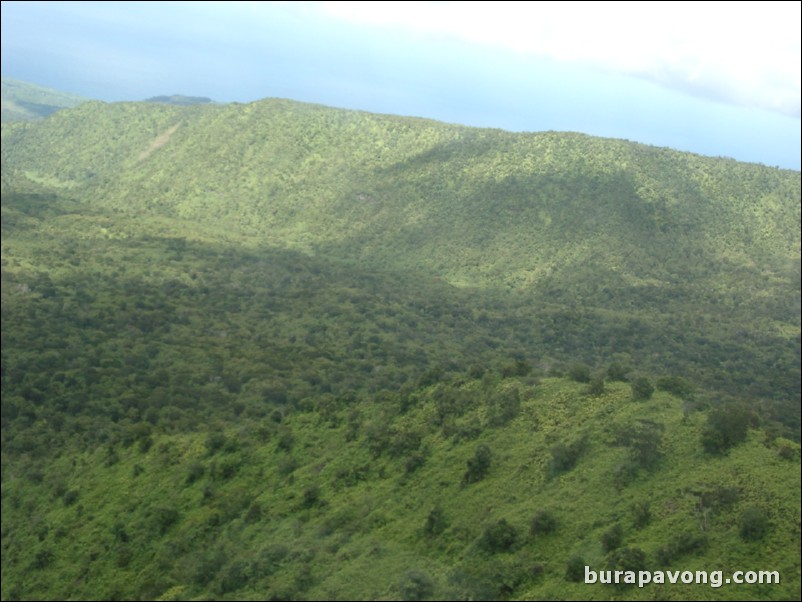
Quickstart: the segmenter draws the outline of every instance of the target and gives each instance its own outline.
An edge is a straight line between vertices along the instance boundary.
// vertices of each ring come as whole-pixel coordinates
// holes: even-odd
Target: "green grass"
[[[244,421],[223,431],[229,446],[210,454],[201,435],[159,435],[146,453],[135,445],[114,447],[118,461],[109,466],[107,448],[65,454],[39,476],[15,469],[5,477],[4,528],[14,528],[13,544],[3,555],[14,560],[4,581],[4,599],[16,591],[25,597],[149,597],[171,592],[184,599],[212,594],[232,599],[276,597],[377,599],[398,597],[401,580],[410,571],[422,571],[433,581],[433,598],[469,597],[493,592],[491,597],[578,599],[651,599],[658,593],[671,599],[789,599],[799,588],[798,525],[800,483],[798,461],[785,460],[753,430],[748,441],[720,459],[704,456],[698,439],[705,414],[683,415],[681,400],[659,392],[648,402],[631,402],[628,384],[609,384],[602,397],[588,398],[580,384],[553,379],[451,382],[421,390],[407,413],[377,401],[356,404],[363,415],[356,440],[346,441],[348,406],[335,413],[341,424],[335,427],[313,412],[300,412],[262,429],[258,422]],[[770,588],[684,586],[620,590],[567,582],[563,577],[569,557],[579,554],[596,570],[605,566],[600,536],[614,523],[623,526],[624,544],[644,549],[650,570],[780,570],[783,582]],[[434,397],[448,390],[466,398],[514,384],[524,392],[520,415],[502,428],[483,427],[475,440],[457,442],[436,425]],[[665,424],[660,465],[621,484],[614,474],[627,453],[611,443],[606,427],[645,419]],[[390,432],[422,432],[423,465],[408,475],[404,457],[370,453],[366,433],[374,420],[387,420]],[[576,437],[579,431],[587,437],[587,449],[573,469],[552,478],[548,473],[549,450],[555,443]],[[738,535],[738,516],[748,506],[759,506],[770,516],[770,533],[758,543],[744,542]],[[503,518],[515,527],[519,538],[510,552],[487,553],[479,543],[485,527]],[[662,568],[654,559],[657,550],[682,531],[706,538],[703,551],[691,551]],[[490,471],[480,482],[465,485],[461,477],[478,444],[487,444],[494,454]],[[529,524],[536,511],[546,509],[557,518],[555,533],[530,536]],[[737,498],[722,507],[700,508],[703,493],[733,487]],[[442,508],[447,527],[438,536],[424,533],[426,518],[435,506]],[[633,525],[633,503],[648,501],[652,520],[640,530]],[[482,423],[487,408],[480,402],[461,418]],[[278,433],[286,428],[294,437],[290,450],[277,449]],[[77,500],[68,507],[53,491],[58,488],[77,491]],[[198,480],[187,484],[188,467],[194,463],[205,468]],[[53,553],[46,567],[31,569],[43,549]],[[159,511],[177,511],[176,521],[163,528]],[[290,474],[279,467],[290,456],[298,466]],[[304,495],[315,486],[320,491],[315,503],[308,504]],[[125,530],[124,542],[114,529],[119,523]]]

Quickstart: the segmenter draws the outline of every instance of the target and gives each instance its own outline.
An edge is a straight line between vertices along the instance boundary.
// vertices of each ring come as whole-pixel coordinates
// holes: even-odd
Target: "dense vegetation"
[[[249,105],[85,104],[36,123],[4,124],[2,156],[2,325],[3,599],[100,598],[355,599],[577,599],[798,599],[800,594],[799,327],[800,174],[574,134],[513,134],[270,100]],[[584,564],[597,568],[640,565],[656,569],[780,570],[781,585],[616,587],[581,584]]]

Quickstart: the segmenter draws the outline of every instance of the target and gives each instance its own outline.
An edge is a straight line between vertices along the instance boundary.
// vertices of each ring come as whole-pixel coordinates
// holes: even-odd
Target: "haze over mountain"
[[[517,133],[269,99],[247,104],[85,103],[35,122],[2,124],[2,323],[3,599],[95,598],[122,599],[578,599],[797,599],[800,591],[800,173],[570,132]],[[778,571],[780,583],[618,586],[582,584],[585,566],[601,570]]]

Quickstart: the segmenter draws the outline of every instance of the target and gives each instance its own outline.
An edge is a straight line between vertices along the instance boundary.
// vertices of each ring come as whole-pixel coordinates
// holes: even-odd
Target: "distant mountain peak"
[[[207,97],[201,97],[189,96],[177,94],[171,95],[164,95],[152,97],[145,100],[144,102],[160,103],[184,106],[199,104],[209,104],[214,102],[213,100]]]

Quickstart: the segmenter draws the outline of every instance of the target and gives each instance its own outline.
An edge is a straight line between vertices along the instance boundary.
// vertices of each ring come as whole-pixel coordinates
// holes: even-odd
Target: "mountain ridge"
[[[77,95],[63,92],[24,81],[2,77],[2,114],[0,118],[3,122],[37,120],[48,116],[59,110],[72,107],[90,99]]]

